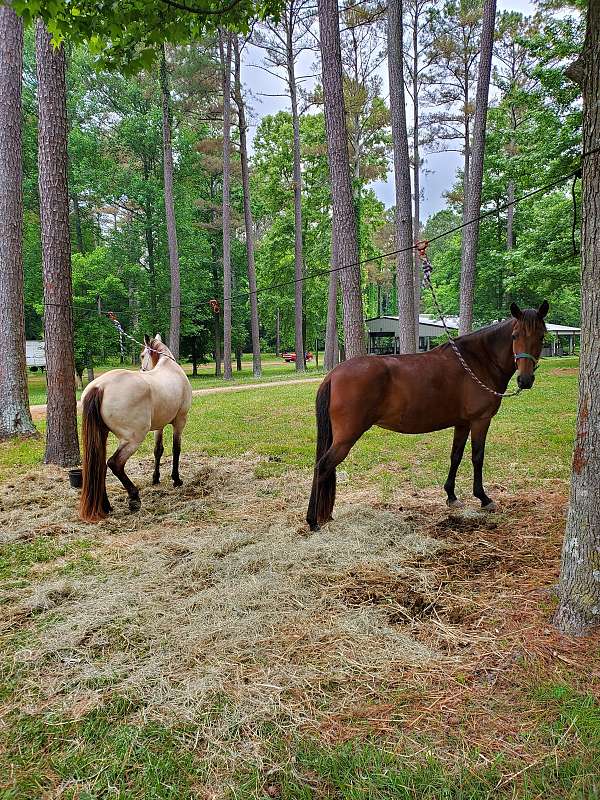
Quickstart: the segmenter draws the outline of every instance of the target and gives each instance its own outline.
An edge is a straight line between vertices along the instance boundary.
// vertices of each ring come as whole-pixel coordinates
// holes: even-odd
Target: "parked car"
[[[287,352],[280,354],[286,363],[295,363],[296,359],[296,352]],[[309,361],[313,359],[313,355],[310,351],[305,354],[305,361]]]

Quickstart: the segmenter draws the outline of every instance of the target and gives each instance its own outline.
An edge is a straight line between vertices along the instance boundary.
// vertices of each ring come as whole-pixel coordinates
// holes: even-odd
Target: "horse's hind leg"
[[[179,463],[181,448],[181,440],[183,429],[185,426],[187,418],[187,411],[186,413],[178,415],[173,422],[173,450],[172,473],[173,486],[178,487],[183,484],[179,474]]]
[[[107,462],[108,466],[125,488],[129,496],[129,507],[131,511],[136,511],[140,509],[141,505],[139,497],[139,490],[126,474],[124,468],[127,461],[140,446],[142,439],[135,439],[131,440],[121,440],[119,446],[115,452]]]
[[[447,494],[447,505],[450,507],[459,507],[463,504],[457,498],[455,492],[455,481],[457,472],[462,459],[470,428],[469,425],[456,425],[454,432],[454,436],[451,454],[451,464],[447,479],[444,485],[444,489]]]
[[[491,418],[476,421],[472,424],[471,430],[472,459],[474,474],[473,493],[481,502],[482,508],[488,511],[494,511],[496,507],[495,503],[489,498],[485,492],[483,485],[482,474],[486,439],[488,430],[491,422]]]
[[[341,442],[334,442],[317,464],[315,470],[315,479],[317,487],[316,496],[316,524],[310,527],[316,531],[319,526],[331,520],[336,494],[336,468],[347,456],[358,437],[349,441]]]
[[[160,482],[160,461],[164,452],[163,439],[163,429],[154,431],[154,438],[155,442],[154,451],[154,455],[155,463],[152,484],[155,485]]]

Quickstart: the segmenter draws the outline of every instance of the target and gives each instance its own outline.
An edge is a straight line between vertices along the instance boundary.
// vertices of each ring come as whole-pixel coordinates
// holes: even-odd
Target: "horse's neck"
[[[504,386],[503,391],[515,371],[515,367],[512,346],[512,327],[507,320],[506,323],[476,332],[463,340],[463,349],[477,358],[481,363],[500,384]]]
[[[166,380],[175,376],[179,377],[183,376],[187,378],[184,371],[177,361],[166,353],[162,353],[155,367],[151,370],[147,372],[148,376],[154,374],[154,377]]]

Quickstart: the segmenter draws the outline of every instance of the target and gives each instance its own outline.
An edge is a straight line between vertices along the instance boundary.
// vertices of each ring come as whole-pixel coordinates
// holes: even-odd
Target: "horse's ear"
[[[510,310],[513,317],[518,320],[522,317],[522,312],[521,310],[515,302],[511,303]]]
[[[146,334],[144,334],[144,342],[146,346],[149,346],[151,342],[151,338]]]
[[[549,308],[549,304],[547,300],[544,300],[542,304],[540,306],[537,313],[540,318],[540,319],[544,319],[546,316],[548,312]]]
[[[158,333],[156,333],[154,338],[155,342],[160,343],[162,343],[162,339],[160,334]]]

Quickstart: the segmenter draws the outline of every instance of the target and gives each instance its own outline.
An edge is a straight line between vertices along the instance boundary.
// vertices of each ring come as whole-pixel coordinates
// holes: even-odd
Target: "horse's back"
[[[364,428],[374,425],[405,433],[422,433],[453,426],[478,413],[465,401],[464,377],[457,368],[459,363],[448,355],[446,349],[440,347],[427,353],[396,356],[365,356],[353,358],[339,365],[330,373],[331,387],[331,408],[334,415],[349,424],[353,418]],[[484,392],[481,398],[482,408],[490,403]]]
[[[92,389],[97,388],[102,390],[101,414],[106,425],[117,437],[130,438],[137,436],[143,436],[149,431],[152,415],[152,397],[150,389],[140,373],[124,369],[114,369],[99,376],[87,386],[82,395],[82,401]]]

